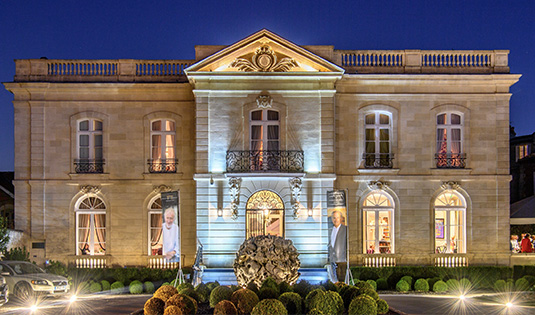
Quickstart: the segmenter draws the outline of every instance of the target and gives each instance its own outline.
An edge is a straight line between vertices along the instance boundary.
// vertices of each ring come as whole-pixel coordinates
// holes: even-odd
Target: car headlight
[[[49,285],[49,283],[45,280],[32,280],[31,283],[35,285]]]

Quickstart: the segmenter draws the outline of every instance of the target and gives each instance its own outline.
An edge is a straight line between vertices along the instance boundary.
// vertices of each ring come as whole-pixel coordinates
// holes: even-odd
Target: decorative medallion
[[[291,200],[293,211],[293,215],[294,219],[297,219],[299,215],[299,201],[301,194],[302,186],[302,182],[301,178],[297,177],[296,177],[289,180],[291,191]]]
[[[95,194],[99,193],[101,189],[99,186],[91,185],[81,185],[80,187],[80,191],[84,193],[84,194],[91,193]]]
[[[231,177],[228,182],[231,201],[232,219],[236,220],[238,216],[239,195],[240,193],[242,179],[240,178],[235,177]]]
[[[256,100],[258,108],[260,109],[264,109],[271,108],[272,106],[272,98],[268,95],[259,95]]]
[[[236,68],[240,71],[249,72],[287,72],[292,68],[298,66],[298,63],[293,59],[288,57],[284,57],[279,62],[275,53],[268,45],[264,45],[257,49],[251,58],[251,61],[244,58],[237,58],[231,63],[230,67]]]
[[[455,181],[444,181],[441,186],[442,189],[447,190],[456,190],[460,187],[460,183],[459,183]]]
[[[159,193],[163,192],[172,191],[172,188],[170,186],[164,185],[161,185],[157,186],[153,186],[153,192],[155,193]]]
[[[381,181],[371,181],[368,183],[368,187],[372,190],[381,190],[388,186],[389,184],[385,182]]]

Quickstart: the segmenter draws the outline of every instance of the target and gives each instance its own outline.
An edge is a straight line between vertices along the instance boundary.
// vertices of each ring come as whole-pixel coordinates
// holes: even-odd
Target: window
[[[363,229],[364,233],[364,252],[369,254],[380,253],[385,254],[394,252],[393,226],[393,214],[394,208],[392,198],[386,192],[379,190],[374,190],[366,198],[363,205],[364,225]]]
[[[77,158],[75,161],[75,169],[76,173],[102,173],[104,161],[103,158],[103,125],[102,121],[94,119],[85,119],[77,122]]]
[[[524,144],[522,145],[517,145],[516,148],[516,161],[517,161],[529,155],[530,155],[530,145],[528,144]]]
[[[437,168],[465,168],[465,157],[462,150],[462,131],[463,127],[461,115],[453,113],[442,113],[442,114],[437,115],[436,125],[437,124],[436,160],[437,164],[436,163]]]
[[[366,168],[392,168],[391,139],[391,117],[385,113],[378,112],[365,115],[365,151],[364,155],[365,165]]]
[[[435,253],[465,253],[465,220],[466,204],[464,198],[458,193],[452,190],[448,190],[439,195],[434,202],[435,207],[434,211],[435,215]]]
[[[175,173],[176,171],[177,161],[175,153],[175,137],[176,135],[175,122],[167,119],[163,119],[159,120],[151,121],[151,132],[150,136],[151,140],[151,159],[149,159],[149,172],[154,173]]]
[[[254,171],[279,170],[281,161],[280,156],[279,128],[280,128],[279,112],[272,110],[265,109],[261,110],[256,110],[251,112],[250,121],[250,158],[251,170]]]
[[[89,196],[80,201],[76,208],[76,223],[77,227],[76,231],[77,247],[77,255],[105,255],[106,251],[106,205],[100,198],[93,196]]]
[[[162,235],[162,210],[161,199],[160,194],[149,203],[148,215],[149,217],[149,225],[148,242],[149,246],[148,253],[149,256],[154,255],[162,255],[163,240]]]
[[[264,235],[274,235],[283,237],[284,217],[284,205],[282,200],[276,193],[266,190],[255,192],[248,200],[246,206],[246,239],[253,236]]]

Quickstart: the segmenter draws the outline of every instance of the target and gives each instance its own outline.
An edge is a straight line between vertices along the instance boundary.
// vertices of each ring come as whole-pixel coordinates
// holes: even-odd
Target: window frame
[[[363,252],[367,254],[395,254],[395,204],[394,199],[390,194],[383,190],[373,190],[366,195],[362,207],[362,214],[363,222],[362,220],[363,238]],[[390,248],[389,252],[380,253],[380,230],[383,225],[379,223],[379,217],[381,212],[387,212],[389,215],[390,221],[388,225],[390,236]],[[368,245],[371,241],[367,239],[368,229],[373,226],[368,225],[367,216],[368,213],[374,213],[374,223],[373,227],[374,231],[374,251],[373,253],[368,253]],[[378,194],[384,196],[391,205],[386,206],[365,206],[366,202],[373,194]]]
[[[156,119],[150,120],[150,133],[149,137],[150,141],[150,159],[154,161],[157,160],[161,161],[172,160],[177,160],[176,142],[177,144],[177,124],[175,120],[170,118],[160,118]],[[153,136],[158,134],[161,138],[160,158],[156,159],[153,155],[153,147],[154,149]],[[174,130],[153,130],[152,124],[157,121],[161,121],[161,126],[163,126],[168,122],[172,122],[174,125]],[[169,134],[173,136],[173,147],[172,145],[173,153],[173,157],[169,158],[168,159],[166,151],[168,147],[166,141],[163,146],[163,144]],[[164,127],[160,129],[165,129]]]
[[[434,198],[433,207],[433,224],[434,228],[433,249],[436,254],[464,254],[467,252],[466,247],[467,241],[466,239],[467,235],[466,231],[467,223],[467,202],[463,195],[457,191],[449,189],[442,192]],[[436,223],[437,215],[437,211],[441,211],[445,212],[443,229],[445,250],[442,252],[438,249],[437,242]],[[459,227],[462,234],[461,239],[457,234],[457,244],[460,240],[461,242],[462,249],[460,251],[458,245],[456,245],[456,252],[452,252],[450,240],[451,239],[450,230],[451,226],[455,227],[455,226]],[[461,204],[460,206],[450,205],[436,205],[440,197],[447,194],[451,194],[456,196]],[[450,214],[453,212],[458,212],[462,215],[459,216],[462,220],[461,224],[451,224],[451,219]]]
[[[276,152],[281,150],[281,115],[280,111],[275,109],[269,108],[259,109],[261,108],[257,108],[249,111],[249,147],[251,151],[274,151],[269,149],[269,142],[275,140],[269,139],[269,126],[277,126],[278,128],[276,143],[277,141],[277,148]],[[261,150],[254,150],[252,135],[253,137],[253,130],[252,132],[254,126],[261,126],[262,134],[260,139],[256,139],[253,141],[261,141]],[[268,115],[269,111],[277,112],[278,120],[269,120]],[[253,120],[252,117],[254,112],[262,112],[262,120]]]
[[[77,155],[78,160],[83,161],[89,161],[94,160],[95,162],[104,160],[104,131],[104,124],[102,120],[97,118],[83,118],[77,120],[77,133],[76,137],[77,141]],[[88,136],[88,158],[81,158],[81,143],[80,138],[84,135]],[[101,158],[99,159],[96,158],[96,151],[95,136],[101,136]],[[80,130],[80,124],[85,121],[88,121],[88,130]],[[98,122],[101,124],[101,130],[95,129],[95,123]]]
[[[147,238],[148,242],[147,253],[148,251],[148,256],[161,256],[161,254],[153,255],[152,252],[153,248],[152,247],[152,230],[158,228],[153,228],[151,222],[152,224],[152,215],[157,214],[162,215],[161,200],[161,194],[158,194],[152,198],[149,202],[147,208],[148,217],[147,228],[148,234]],[[160,240],[157,244],[161,244],[163,249],[163,238],[161,234],[163,218],[160,218],[159,226],[160,234]],[[160,199],[160,208],[158,209],[153,208],[152,205],[155,204]]]
[[[98,196],[94,195],[85,195],[79,198],[75,206],[75,246],[76,256],[101,256],[106,255],[107,246],[107,242],[106,240],[108,232],[107,227],[108,227],[107,220],[107,213],[108,207],[104,200]],[[80,246],[80,215],[89,215],[89,254],[82,254]],[[104,242],[95,242],[96,235],[95,216],[104,214],[104,222]],[[86,199],[95,198],[99,200],[104,205],[104,209],[80,209],[80,206]],[[105,244],[103,253],[95,253],[95,244],[99,243]]]
[[[461,155],[465,153],[464,142],[464,120],[465,122],[464,114],[459,112],[453,111],[445,111],[438,113],[435,117],[435,135],[436,133],[435,142],[435,153],[440,154],[438,146],[438,141],[439,129],[446,129],[446,150],[445,154],[449,155],[453,154],[457,154]],[[460,129],[460,137],[459,141],[460,147],[459,152],[455,153],[452,153],[452,129]],[[442,115],[446,115],[446,121],[451,123],[441,124],[439,125],[438,121],[438,117]],[[460,124],[451,124],[452,118],[451,120],[452,115],[456,115],[460,117]]]
[[[393,116],[390,112],[382,110],[372,110],[364,113],[364,150],[363,148],[364,155],[365,167],[372,168],[388,168],[392,167],[392,159],[393,155],[392,151],[393,121]],[[368,153],[368,143],[372,143],[367,138],[367,130],[373,130],[374,136],[374,153]],[[381,130],[388,130],[388,141],[381,141]],[[382,153],[381,150],[381,143],[388,143],[388,152]],[[388,124],[380,124],[381,115],[384,115],[388,117]],[[368,115],[374,115],[374,123],[369,125],[366,121]],[[373,163],[369,164],[369,155],[373,155]],[[386,154],[386,157],[381,156]]]

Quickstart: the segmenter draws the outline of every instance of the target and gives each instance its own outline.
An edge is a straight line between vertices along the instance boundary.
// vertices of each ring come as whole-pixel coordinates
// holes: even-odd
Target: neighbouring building
[[[161,191],[179,191],[181,256],[184,265],[192,265],[198,242],[203,244],[204,263],[209,267],[231,267],[240,244],[250,235],[275,234],[291,239],[298,250],[303,267],[325,266],[328,256],[327,191],[346,190],[349,259],[352,265],[384,266],[389,265],[508,265],[510,261],[509,242],[509,112],[510,88],[521,75],[509,74],[508,51],[338,50],[331,46],[300,46],[264,29],[228,46],[195,46],[196,60],[58,60],[36,59],[16,60],[15,80],[3,84],[14,95],[15,129],[15,227],[27,233],[34,260],[54,259],[83,266],[156,266],[161,262]]]
[[[510,209],[511,215],[511,225],[521,225],[521,232],[532,232],[532,228],[524,225],[535,225],[535,155],[533,151],[535,143],[535,133],[529,135],[517,136],[513,129],[511,130],[510,147],[510,169],[512,178],[510,186],[511,192],[511,205]]]

